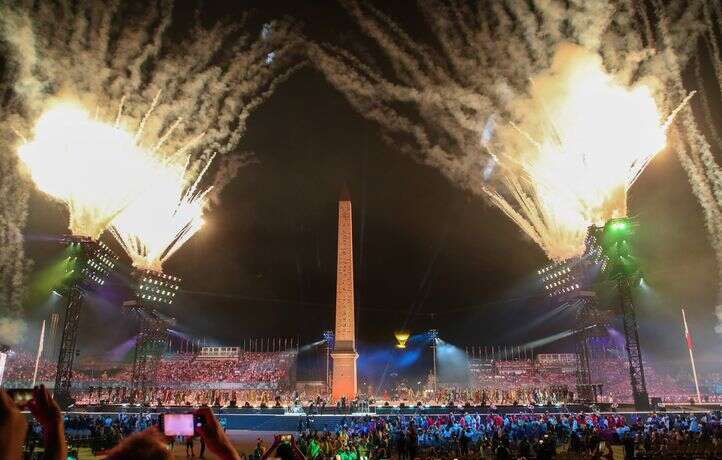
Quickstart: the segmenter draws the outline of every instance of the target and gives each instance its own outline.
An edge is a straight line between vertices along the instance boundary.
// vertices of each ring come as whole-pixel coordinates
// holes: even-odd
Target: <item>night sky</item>
[[[382,141],[379,127],[360,116],[320,73],[309,65],[300,70],[253,113],[239,151],[253,151],[255,158],[221,194],[221,202],[207,214],[206,226],[166,264],[166,272],[182,275],[184,292],[170,310],[185,332],[231,346],[248,337],[300,336],[303,343],[317,340],[323,330],[332,328],[335,285],[337,198],[345,183],[353,200],[358,341],[368,344],[391,345],[394,331],[403,328],[415,332],[437,327],[445,340],[461,345],[521,344],[570,328],[570,314],[530,329],[522,326],[556,306],[546,300],[533,275],[547,262],[541,250],[523,236],[508,219],[477,196],[461,190],[434,169],[421,165]],[[630,212],[640,222],[639,254],[650,290],[638,296],[642,346],[650,357],[685,360],[679,308],[684,303],[702,362],[720,350],[720,338],[713,333],[716,264],[705,236],[700,209],[692,197],[686,177],[672,151],[661,152],[631,191]],[[303,32],[311,39],[366,46],[360,34],[342,8],[332,1],[310,2],[259,2],[253,17],[258,22],[287,14],[303,22]],[[81,353],[101,353],[130,337],[130,328],[119,311],[123,286],[110,286],[107,301],[91,301],[85,309],[81,331]],[[63,232],[68,219],[62,208],[34,191],[27,229],[27,249],[39,270],[61,249],[39,237]],[[419,39],[426,39],[423,25],[413,8],[402,9],[398,1],[393,9],[383,8]],[[36,320],[48,316],[48,304],[33,298],[27,307]],[[217,4],[206,13],[211,17],[225,14]],[[555,345],[557,349],[571,349],[571,341]],[[107,233],[103,239],[120,251]]]

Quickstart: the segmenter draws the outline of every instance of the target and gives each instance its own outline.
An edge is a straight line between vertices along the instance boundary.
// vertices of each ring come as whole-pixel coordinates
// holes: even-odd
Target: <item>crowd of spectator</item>
[[[292,369],[296,355],[285,352],[244,352],[235,357],[205,359],[194,353],[178,353],[148,362],[152,373],[145,400],[154,404],[171,405],[200,404],[243,405],[247,402],[254,407],[275,405],[278,399],[283,406],[291,406],[298,398],[303,405],[316,398],[317,394],[293,395]],[[470,384],[440,385],[432,392],[430,384],[414,389],[401,385],[389,393],[371,395],[380,403],[430,404],[515,405],[563,404],[575,400],[576,376],[574,368],[546,367],[531,359],[510,361],[497,360],[489,363],[484,372],[471,373]],[[74,379],[80,389],[77,396],[78,403],[93,404],[103,402],[120,403],[128,400],[130,395],[131,367],[129,363],[112,363],[95,360],[82,360],[75,365]],[[626,360],[615,356],[595,360],[591,381],[603,384],[600,402],[629,403],[632,399]],[[676,377],[656,372],[653,366],[647,366],[645,376],[649,393],[667,403],[687,403],[696,396],[685,372]],[[4,380],[5,387],[28,387],[32,381],[35,359],[30,353],[17,352],[7,359]],[[719,375],[704,374],[703,401],[708,402],[722,402],[722,396],[708,390],[719,387]],[[54,381],[55,363],[40,359],[36,382],[50,382]]]
[[[703,413],[648,413],[644,414],[588,413],[543,413],[489,414],[469,413],[442,415],[412,415],[345,417],[331,426],[325,426],[325,419],[308,416],[299,419],[299,428],[293,439],[278,437],[273,454],[287,460],[301,457],[324,460],[403,459],[428,458],[440,459],[517,458],[615,458],[615,449],[626,459],[679,458],[722,458],[722,430],[720,411]],[[34,418],[30,427],[6,392],[0,391],[0,451],[13,454],[7,458],[20,458],[18,448],[31,454],[41,444],[48,458],[66,458],[68,445],[86,443],[94,453],[108,454],[108,458],[136,458],[136,454],[154,444],[157,455],[151,457],[168,459],[168,448],[173,449],[177,437],[164,437],[152,427],[158,423],[157,416],[125,414],[63,414],[43,387],[35,389],[28,405]],[[192,456],[194,437],[199,436],[206,443],[223,459],[262,459],[267,452],[261,441],[249,456],[240,456],[224,433],[225,429],[208,407],[200,407],[192,412],[202,419],[198,433],[181,439]],[[135,453],[115,455],[120,449]],[[284,450],[279,442],[288,443]]]
[[[276,388],[281,383],[288,380],[290,369],[293,363],[293,356],[285,352],[242,352],[238,357],[222,359],[201,359],[195,353],[176,354],[149,361],[151,379],[160,386],[167,386],[171,383],[178,387],[193,389],[206,387],[210,384],[236,384],[240,387]],[[131,380],[131,365],[127,363],[104,363],[96,361],[81,361],[76,364],[73,377],[75,381],[95,386],[116,386],[126,384]],[[13,386],[26,386],[31,383],[35,364],[35,357],[26,352],[15,352],[8,358],[3,380]],[[40,359],[36,382],[49,382],[54,380],[55,364],[44,359]]]
[[[472,414],[441,416],[404,416],[369,418],[344,420],[339,427],[319,429],[309,420],[295,442],[299,449],[308,459],[421,458],[551,458],[558,454],[569,453],[575,458],[613,458],[614,445],[624,452],[624,458],[668,458],[676,455],[682,458],[719,458],[722,454],[722,432],[719,415],[710,413],[697,416],[688,414],[635,416],[584,414],[554,414],[484,415]]]
[[[576,390],[576,371],[575,367],[567,368],[544,367],[530,360],[497,362],[490,366],[488,372],[472,373],[471,392],[466,394],[466,400],[471,401],[485,398],[491,404],[510,404],[515,401],[521,404],[528,404],[568,402]],[[618,403],[628,403],[633,401],[627,360],[619,356],[607,356],[602,359],[596,359],[591,367],[591,382],[601,384],[602,392],[599,402]],[[644,369],[648,394],[661,398],[662,402],[687,402],[696,396],[691,376],[686,372],[674,376],[667,373],[659,373],[654,366],[648,363]],[[722,402],[722,395],[714,392],[714,382],[720,383],[719,375],[711,374],[701,374],[706,384],[702,387],[704,402]],[[499,372],[503,368],[507,372]]]
[[[21,352],[13,352],[6,360],[3,381],[18,386],[23,385],[27,387],[32,381],[35,367],[36,358],[32,354],[20,351]],[[44,359],[40,359],[38,368],[37,381],[50,381],[54,379],[56,369],[56,365]]]

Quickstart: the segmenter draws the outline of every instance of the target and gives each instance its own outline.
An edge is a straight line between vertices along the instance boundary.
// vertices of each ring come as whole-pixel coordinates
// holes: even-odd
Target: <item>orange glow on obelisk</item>
[[[345,188],[339,201],[337,265],[336,317],[335,322],[335,345],[332,353],[333,363],[332,395],[335,401],[345,397],[349,400],[355,398],[357,391],[357,377],[356,360],[358,356],[355,347],[355,323],[353,259],[352,205]]]

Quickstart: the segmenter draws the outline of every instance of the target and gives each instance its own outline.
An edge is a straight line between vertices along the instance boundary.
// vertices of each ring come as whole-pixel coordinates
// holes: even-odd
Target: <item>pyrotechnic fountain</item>
[[[79,107],[67,104],[52,105],[37,121],[32,139],[20,146],[18,153],[38,188],[51,197],[65,204],[69,212],[70,235],[59,240],[68,246],[66,275],[57,288],[67,298],[55,386],[56,399],[67,405],[70,401],[70,390],[83,295],[103,285],[118,260],[106,245],[99,240],[100,235],[114,218],[150,184],[153,177],[150,159],[137,145],[132,135],[117,127],[94,120]]]
[[[559,50],[549,71],[532,80],[530,100],[524,100],[511,109],[524,112],[520,123],[502,127],[497,131],[498,139],[485,145],[497,162],[498,184],[481,187],[485,194],[555,261],[577,256],[583,252],[587,230],[590,225],[603,225],[609,218],[627,216],[627,192],[655,154],[666,145],[665,122],[659,114],[651,91],[645,86],[626,88],[618,84],[603,70],[601,59],[568,44]]]
[[[165,304],[172,304],[179,290],[181,278],[164,272],[163,263],[197,232],[203,225],[202,217],[210,188],[202,188],[200,183],[210,164],[209,160],[194,180],[190,179],[187,163],[182,167],[176,162],[163,162],[159,161],[154,183],[131,204],[120,213],[114,221],[110,230],[131,259],[134,270],[132,274],[134,298],[124,303],[124,307],[137,316],[139,327],[133,364],[130,400],[144,402],[146,386],[152,381],[148,373],[154,366],[147,362],[159,357],[162,351],[158,345],[165,343],[167,326],[155,309]]]
[[[132,134],[115,126],[93,119],[81,107],[66,103],[60,103],[50,107],[37,121],[32,139],[19,147],[18,155],[28,168],[33,181],[40,190],[67,206],[69,213],[69,228],[72,234],[97,240],[113,219],[145,189],[152,183],[154,172],[151,158],[138,145]]]

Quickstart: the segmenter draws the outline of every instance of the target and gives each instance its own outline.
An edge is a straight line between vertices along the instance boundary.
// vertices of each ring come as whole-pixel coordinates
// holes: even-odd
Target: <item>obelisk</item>
[[[355,324],[353,260],[352,205],[347,191],[344,186],[339,201],[337,264],[336,307],[335,328],[335,345],[331,355],[333,360],[332,395],[337,402],[344,396],[348,401],[355,398],[357,390],[357,377],[356,360],[358,356],[355,347]]]

